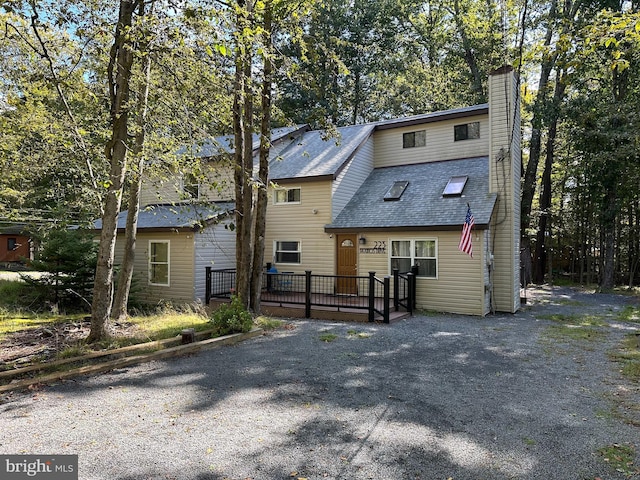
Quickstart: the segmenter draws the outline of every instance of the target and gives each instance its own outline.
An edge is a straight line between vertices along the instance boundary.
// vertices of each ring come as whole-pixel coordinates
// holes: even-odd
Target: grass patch
[[[603,321],[601,316],[595,315],[565,314],[547,314],[536,317],[539,319],[552,321],[557,323],[568,324],[574,326],[580,326],[587,327],[591,326],[600,327],[608,324],[604,321]]]
[[[281,320],[268,317],[260,316],[255,321],[256,326],[265,330],[274,330],[280,328],[284,325],[284,322]]]
[[[620,363],[622,366],[621,370],[622,375],[631,380],[636,381],[640,381],[640,349],[638,343],[638,336],[634,333],[625,336],[625,338],[617,350],[609,353],[609,357],[614,361]]]
[[[140,336],[145,340],[159,340],[169,338],[180,334],[181,330],[187,328],[193,328],[197,331],[202,331],[211,328],[211,324],[208,318],[200,313],[192,312],[178,313],[180,312],[163,312],[158,314],[141,316],[133,316],[128,321],[136,326]]]
[[[338,337],[338,335],[331,333],[322,333],[319,338],[321,341],[329,343],[335,341]]]
[[[595,328],[572,325],[552,325],[545,330],[544,335],[548,339],[560,341],[587,341],[591,342],[599,340],[606,335],[602,331]]]
[[[365,332],[360,332],[356,330],[351,329],[347,331],[347,333],[349,337],[362,338],[370,338],[372,334]]]
[[[632,477],[636,475],[640,474],[640,467],[634,464],[635,454],[635,449],[633,445],[613,444],[599,449],[598,453],[607,464],[614,470],[628,477]]]
[[[640,308],[629,305],[626,305],[619,314],[617,320],[624,322],[640,323]]]

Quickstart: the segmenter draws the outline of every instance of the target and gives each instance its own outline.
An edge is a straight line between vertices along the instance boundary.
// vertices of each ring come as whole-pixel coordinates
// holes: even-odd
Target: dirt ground
[[[89,335],[90,325],[89,319],[78,322],[67,322],[19,331],[9,335],[0,342],[0,370],[28,364],[37,361],[46,361],[55,358],[58,353],[66,348],[76,346]],[[113,336],[134,336],[137,329],[135,325],[127,323],[113,325],[112,332]]]

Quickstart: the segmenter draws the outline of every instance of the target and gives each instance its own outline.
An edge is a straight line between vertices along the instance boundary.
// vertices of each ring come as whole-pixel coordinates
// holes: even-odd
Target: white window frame
[[[182,193],[185,198],[196,200],[201,200],[202,192],[202,187],[201,183],[198,178],[194,175],[184,174],[182,180]],[[190,188],[196,190],[195,196],[191,191],[187,190]],[[194,182],[190,182],[191,179],[196,181]],[[192,178],[188,178],[190,175]]]
[[[148,259],[148,281],[149,285],[166,287],[170,287],[170,264],[171,266],[170,257],[170,240],[149,240]],[[167,258],[166,262],[154,262],[152,256],[152,244],[167,244]],[[167,265],[167,283],[157,283],[153,281],[153,265],[164,265]]]
[[[277,265],[301,265],[302,255],[301,240],[286,239],[288,240],[274,240],[273,245],[273,262]],[[278,260],[278,252],[297,253],[299,260],[298,262],[287,262]],[[297,250],[279,250],[278,246],[283,243],[297,243]]]
[[[274,189],[273,202],[275,205],[296,204],[300,204],[301,202],[301,187],[278,187]],[[288,191],[298,190],[299,192],[298,196],[300,200],[294,201],[288,201]],[[282,201],[278,200],[278,192],[286,192],[286,199]]]
[[[432,279],[438,279],[439,270],[438,253],[438,239],[433,237],[421,237],[417,238],[389,238],[389,253],[388,264],[389,272],[392,272],[392,260],[395,258],[409,258],[411,267],[415,265],[417,260],[423,259],[428,260],[435,260],[435,276],[418,275],[419,278]],[[435,254],[433,257],[416,257],[416,242],[421,242],[423,241],[434,242]],[[393,256],[393,246],[394,242],[410,242],[410,256]]]

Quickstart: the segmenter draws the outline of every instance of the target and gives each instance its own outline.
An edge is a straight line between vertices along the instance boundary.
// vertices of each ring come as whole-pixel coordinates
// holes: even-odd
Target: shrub
[[[227,335],[233,333],[249,332],[253,326],[253,320],[251,315],[245,308],[240,299],[236,296],[232,296],[231,303],[222,305],[215,311],[211,315],[210,320],[217,334],[222,335]]]
[[[51,230],[42,240],[42,248],[32,263],[32,268],[47,273],[40,278],[30,279],[25,277],[25,281],[41,289],[48,297],[51,302],[73,308],[85,308],[90,306],[95,271],[97,260],[97,249],[91,234],[77,230]]]

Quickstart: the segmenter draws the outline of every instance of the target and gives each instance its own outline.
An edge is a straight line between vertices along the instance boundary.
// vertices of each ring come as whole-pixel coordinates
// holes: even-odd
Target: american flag
[[[467,212],[461,235],[461,237],[458,248],[459,250],[468,254],[473,258],[473,250],[472,241],[471,230],[475,222],[474,217],[471,211],[470,206],[468,206]]]

